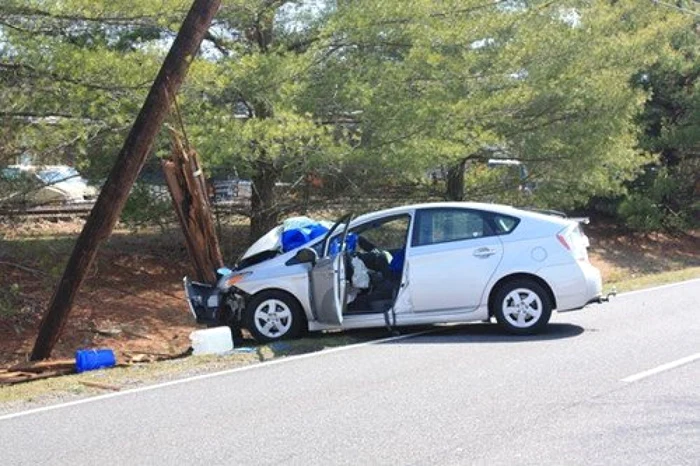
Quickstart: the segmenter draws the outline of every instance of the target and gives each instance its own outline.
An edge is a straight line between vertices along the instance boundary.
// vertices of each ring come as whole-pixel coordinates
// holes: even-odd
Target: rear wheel
[[[291,296],[283,292],[275,290],[271,291],[264,291],[254,296],[245,309],[243,318],[245,326],[258,342],[267,342],[297,337],[301,332],[304,321],[301,307]]]
[[[520,335],[539,333],[547,324],[551,316],[552,306],[548,295],[541,285],[532,280],[526,279],[518,279],[506,283],[498,290],[492,302],[492,312],[501,327],[510,333]]]

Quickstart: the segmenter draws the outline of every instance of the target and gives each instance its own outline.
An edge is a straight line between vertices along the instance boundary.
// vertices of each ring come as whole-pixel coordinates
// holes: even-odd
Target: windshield
[[[41,181],[46,184],[54,184],[60,182],[81,183],[85,182],[75,168],[69,167],[61,167],[59,168],[54,168],[38,171],[36,174]]]

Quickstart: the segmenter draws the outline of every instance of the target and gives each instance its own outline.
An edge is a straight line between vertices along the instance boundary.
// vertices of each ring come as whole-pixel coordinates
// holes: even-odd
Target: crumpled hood
[[[288,252],[308,243],[319,236],[324,234],[334,223],[326,221],[319,221],[303,216],[290,218],[268,232],[251,245],[240,258],[241,263],[249,258],[262,253],[271,252],[281,253]]]
[[[260,238],[247,249],[241,257],[241,261],[250,257],[266,251],[275,251],[279,249],[281,242],[281,237],[283,230],[283,225],[279,225],[271,230]]]

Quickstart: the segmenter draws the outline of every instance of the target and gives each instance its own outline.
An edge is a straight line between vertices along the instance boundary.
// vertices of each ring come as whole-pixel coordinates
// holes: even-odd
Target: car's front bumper
[[[219,323],[220,292],[216,287],[201,283],[191,281],[188,277],[183,277],[183,284],[189,308],[197,322],[201,324],[215,324]]]

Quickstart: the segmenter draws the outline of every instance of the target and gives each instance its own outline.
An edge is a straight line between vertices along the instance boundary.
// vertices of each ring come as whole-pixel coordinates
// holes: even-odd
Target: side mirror
[[[302,248],[296,253],[295,258],[299,263],[309,263],[315,265],[318,259],[318,255],[314,249],[310,248]]]

